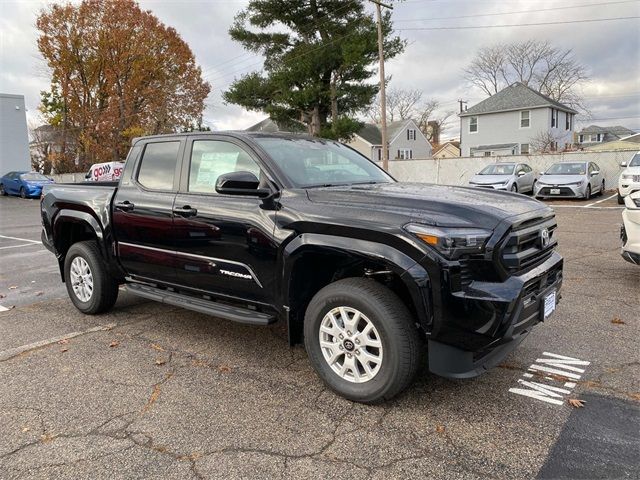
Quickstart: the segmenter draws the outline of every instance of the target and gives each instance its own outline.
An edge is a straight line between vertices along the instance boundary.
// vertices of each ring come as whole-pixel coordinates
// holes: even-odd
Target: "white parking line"
[[[602,207],[594,206],[572,205],[551,205],[552,208],[573,208],[578,209],[601,210],[621,210],[625,208],[624,206],[614,207]]]
[[[37,244],[31,243],[26,243],[24,244],[15,245],[0,247],[0,250],[14,248],[30,246],[38,245]]]
[[[589,208],[593,206],[594,205],[604,202],[611,199],[615,197],[617,197],[617,193],[610,196],[611,197],[604,198],[595,202],[592,203],[585,206],[585,208]]]
[[[15,237],[0,235],[0,238],[15,240],[20,241],[37,244],[41,244],[41,241],[36,241],[28,239]]]
[[[0,306],[0,312],[2,312],[10,310],[10,309],[1,305]]]
[[[37,349],[63,340],[72,338],[89,333],[107,330],[109,330],[118,325],[112,322],[111,324],[97,326],[86,330],[73,332],[60,336],[17,347],[0,352],[0,362],[5,361],[27,351]]]

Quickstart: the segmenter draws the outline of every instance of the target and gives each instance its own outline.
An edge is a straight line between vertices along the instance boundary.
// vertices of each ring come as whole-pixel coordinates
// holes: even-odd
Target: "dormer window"
[[[407,132],[407,140],[416,140],[416,130],[414,129],[408,129]]]

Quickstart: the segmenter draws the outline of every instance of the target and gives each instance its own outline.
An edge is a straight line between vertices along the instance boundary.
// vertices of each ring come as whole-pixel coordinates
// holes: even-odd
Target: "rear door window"
[[[148,143],[145,148],[138,173],[137,180],[139,184],[148,189],[153,190],[170,191],[174,189],[174,180],[180,145],[180,141],[171,141],[169,142]]]

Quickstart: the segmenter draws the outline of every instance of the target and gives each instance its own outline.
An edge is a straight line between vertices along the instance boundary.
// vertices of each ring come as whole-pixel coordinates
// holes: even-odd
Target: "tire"
[[[26,193],[26,191],[23,186],[22,188],[21,186],[20,191],[20,197],[24,199],[26,199],[27,198]]]
[[[591,187],[590,183],[587,187],[586,193],[585,195],[585,199],[590,199],[592,195]]]
[[[77,309],[86,314],[96,314],[106,312],[112,308],[118,298],[118,282],[110,275],[99,251],[96,241],[84,241],[72,245],[67,252],[64,266],[65,282],[68,294],[72,302]],[[82,272],[79,288],[75,290],[72,278],[77,276],[78,269]],[[88,276],[82,268],[85,264],[88,269]],[[88,293],[88,286],[91,281],[92,287]],[[76,273],[72,272],[72,267]]]
[[[601,187],[598,193],[598,196],[602,196],[604,195],[605,187],[605,180],[603,180],[601,186]]]
[[[365,403],[374,403],[390,399],[408,387],[413,380],[420,364],[423,351],[423,345],[411,314],[401,300],[391,290],[371,279],[349,278],[334,282],[317,292],[307,307],[304,323],[305,346],[313,368],[328,387],[338,394],[350,400]],[[349,326],[342,322],[343,330],[339,324],[345,313],[351,321],[358,311],[361,316],[356,328],[358,335],[348,330]],[[358,370],[357,379],[352,368],[347,368],[342,377],[335,369],[345,368],[345,361],[351,363]],[[325,335],[325,341],[336,350],[320,347],[320,335]],[[378,363],[367,361],[368,372],[362,361],[365,353],[368,358],[381,359]],[[331,350],[337,355],[332,365],[326,357]],[[363,332],[370,323],[373,327],[367,335]],[[342,333],[344,338],[326,332]],[[334,315],[333,322],[329,314],[333,310]],[[347,351],[353,352],[349,360]],[[325,321],[331,325],[330,330]],[[321,331],[324,322],[325,329]]]
[[[625,204],[624,197],[623,197],[618,193],[617,197],[617,201],[619,205],[621,205]]]
[[[514,193],[518,193],[518,187],[516,183],[514,182],[511,187],[510,191]]]
[[[0,184],[0,196],[6,196],[8,195],[5,189],[3,184]]]

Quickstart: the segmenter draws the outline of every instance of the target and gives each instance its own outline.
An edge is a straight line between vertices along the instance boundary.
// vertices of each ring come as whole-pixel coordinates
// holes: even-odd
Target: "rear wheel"
[[[411,314],[399,298],[389,289],[373,280],[360,278],[350,278],[335,282],[321,289],[312,299],[307,309],[304,324],[305,346],[313,367],[329,388],[350,400],[366,403],[373,403],[389,399],[401,392],[411,383],[419,366],[422,350],[422,344]]]
[[[71,300],[78,310],[87,314],[95,314],[107,311],[115,304],[118,294],[118,282],[110,275],[99,251],[95,241],[86,241],[73,244],[66,254],[64,270],[66,287]]]
[[[22,199],[26,198],[26,191],[24,187],[21,187],[20,190],[20,195]]]
[[[0,184],[0,196],[7,196],[7,193],[5,189],[3,184]]]
[[[601,187],[598,194],[599,196],[603,196],[605,189],[605,180],[603,179],[601,186]]]

